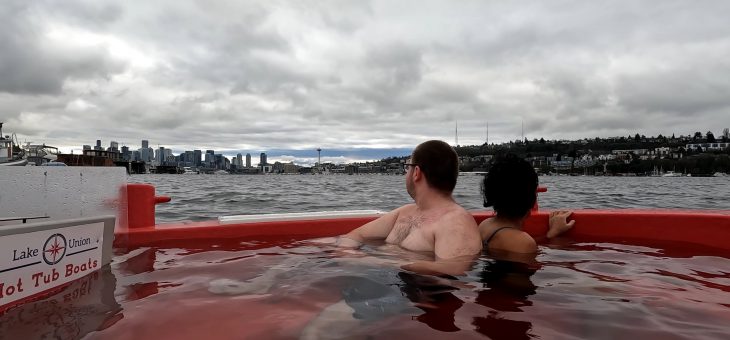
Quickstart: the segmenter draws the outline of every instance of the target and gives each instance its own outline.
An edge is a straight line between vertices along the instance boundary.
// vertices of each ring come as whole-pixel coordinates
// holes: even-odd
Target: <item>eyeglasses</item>
[[[404,163],[406,170],[410,168],[410,167],[414,167],[419,165],[418,164],[412,163]]]

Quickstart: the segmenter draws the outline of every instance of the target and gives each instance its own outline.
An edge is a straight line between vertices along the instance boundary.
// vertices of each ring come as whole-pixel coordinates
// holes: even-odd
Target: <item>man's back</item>
[[[478,253],[481,247],[481,240],[477,226],[472,216],[455,202],[428,209],[421,209],[415,204],[406,205],[396,210],[397,216],[394,224],[385,240],[388,244],[396,244],[408,250],[436,252],[436,257],[443,258],[450,258]]]

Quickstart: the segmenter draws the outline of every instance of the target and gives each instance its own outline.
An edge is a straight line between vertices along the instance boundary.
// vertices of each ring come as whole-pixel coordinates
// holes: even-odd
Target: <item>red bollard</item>
[[[126,226],[130,229],[149,227],[155,226],[155,204],[168,202],[172,199],[168,196],[155,196],[155,187],[149,184],[127,184],[126,189],[127,212],[126,221]],[[121,217],[124,218],[124,213]]]
[[[538,198],[538,193],[547,192],[547,187],[542,186],[538,186],[537,190],[536,191],[536,198],[534,206],[532,207],[532,211],[537,211],[539,207],[538,208],[538,203],[537,196]]]

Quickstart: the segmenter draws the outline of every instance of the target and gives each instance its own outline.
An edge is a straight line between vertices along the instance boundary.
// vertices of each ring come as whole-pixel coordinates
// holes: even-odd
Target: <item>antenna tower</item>
[[[521,128],[522,142],[524,142],[524,120],[522,120],[521,124]]]
[[[489,145],[489,124],[487,120],[486,129],[486,144]]]
[[[456,120],[455,123],[455,146],[457,146],[459,145],[458,140],[458,120]]]

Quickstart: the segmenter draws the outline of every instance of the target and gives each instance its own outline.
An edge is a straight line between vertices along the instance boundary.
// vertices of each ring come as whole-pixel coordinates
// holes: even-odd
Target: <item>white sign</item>
[[[3,306],[53,288],[84,276],[101,268],[104,225],[103,221],[95,223],[0,237],[0,310]]]

